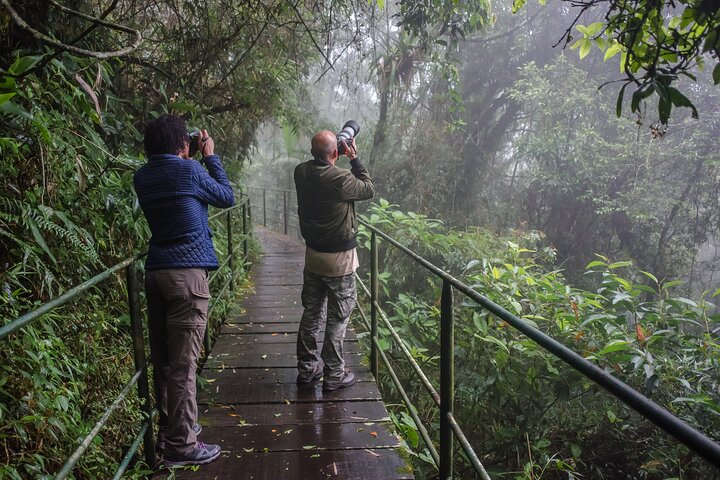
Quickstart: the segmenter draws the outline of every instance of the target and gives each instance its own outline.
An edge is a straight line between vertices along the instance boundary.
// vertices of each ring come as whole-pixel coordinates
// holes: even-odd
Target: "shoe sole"
[[[164,466],[168,468],[173,468],[189,466],[200,465],[204,465],[210,463],[218,458],[223,451],[219,451],[218,453],[213,456],[206,459],[200,460],[173,461],[169,460],[163,460]]]

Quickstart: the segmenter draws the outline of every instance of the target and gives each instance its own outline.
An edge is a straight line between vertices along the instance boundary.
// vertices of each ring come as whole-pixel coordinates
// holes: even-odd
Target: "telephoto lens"
[[[345,146],[340,142],[345,141],[349,145],[351,139],[358,135],[360,130],[360,126],[357,121],[352,120],[348,120],[345,124],[340,132],[336,134],[338,145],[338,153],[342,155],[346,153]]]

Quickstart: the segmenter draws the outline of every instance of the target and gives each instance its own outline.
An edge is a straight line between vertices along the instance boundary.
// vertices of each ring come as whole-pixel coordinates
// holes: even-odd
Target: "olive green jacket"
[[[353,201],[371,199],[375,194],[374,186],[367,170],[358,159],[351,161],[351,169],[347,170],[318,159],[314,159],[300,164],[295,168],[294,175],[298,201],[298,211],[301,233],[307,245],[315,250],[322,252],[338,252],[353,249],[356,245],[356,221]]]

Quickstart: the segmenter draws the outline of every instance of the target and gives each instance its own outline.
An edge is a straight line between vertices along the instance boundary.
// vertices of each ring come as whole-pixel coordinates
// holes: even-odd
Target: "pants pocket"
[[[191,299],[192,309],[198,313],[207,320],[207,315],[208,311],[209,303],[211,297],[209,292],[195,291],[191,291]]]

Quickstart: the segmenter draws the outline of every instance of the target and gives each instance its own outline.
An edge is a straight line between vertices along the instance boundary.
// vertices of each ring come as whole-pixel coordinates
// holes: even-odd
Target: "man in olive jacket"
[[[297,338],[298,384],[308,384],[324,377],[323,390],[332,391],[355,384],[355,375],[344,368],[343,345],[349,317],[356,304],[356,290],[354,272],[358,266],[356,246],[356,224],[354,201],[370,199],[374,196],[374,186],[367,170],[357,157],[354,139],[345,147],[345,153],[350,161],[351,170],[335,166],[339,156],[336,135],[329,131],[322,131],[313,136],[311,152],[314,158],[297,166],[294,172],[301,232],[306,244],[306,248],[302,302],[304,309]],[[321,356],[324,368],[317,359],[317,334],[324,320],[326,326]]]

